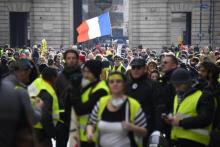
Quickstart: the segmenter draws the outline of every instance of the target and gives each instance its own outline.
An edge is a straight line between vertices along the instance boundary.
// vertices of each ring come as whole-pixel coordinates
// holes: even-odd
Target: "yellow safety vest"
[[[122,65],[120,65],[116,70],[116,66],[113,66],[112,70],[110,71],[114,72],[115,71],[122,72]]]
[[[16,61],[14,57],[10,57],[9,60],[9,62],[14,61]]]
[[[54,89],[51,85],[40,77],[36,79],[28,88],[28,92],[30,97],[37,97],[42,90],[46,90],[52,97],[53,98],[52,107],[52,113],[54,126],[56,126],[58,122],[63,122],[60,118],[60,113],[63,112],[64,112],[64,110],[60,110],[59,105],[58,98]],[[41,123],[40,122],[38,123],[33,127],[39,129],[43,129],[43,127]]]
[[[180,54],[180,51],[176,52],[176,57],[178,58]]]
[[[90,94],[95,93],[97,91],[101,89],[103,89],[109,94],[110,92],[108,87],[105,81],[100,81],[94,88],[92,87],[88,88],[82,95],[81,97],[82,103],[87,103],[85,102],[89,101]],[[89,114],[81,116],[78,117],[80,126],[80,140],[86,142],[88,141],[86,133],[86,127],[88,120],[88,118]],[[93,139],[94,143],[96,140],[95,136]]]
[[[171,139],[174,140],[178,140],[179,138],[194,141],[202,144],[207,145],[209,144],[210,138],[209,134],[211,130],[211,126],[213,125],[209,125],[209,126],[205,128],[191,129],[185,129],[181,127],[173,127],[171,133]],[[202,91],[198,90],[197,91],[187,97],[181,102],[179,106],[178,105],[178,98],[179,97],[175,96],[174,103],[174,113],[173,111],[174,116],[175,116],[180,119],[180,120],[185,118],[194,117],[198,115],[196,110],[198,102],[202,94]]]
[[[105,80],[107,80],[110,72],[111,70],[111,68],[109,66],[108,68],[104,68],[103,71],[105,76]]]
[[[0,57],[2,57],[4,53],[3,49],[0,49]]]
[[[137,114],[141,107],[139,103],[134,99],[130,97],[128,97],[129,107],[129,111],[131,111],[127,114],[130,114],[129,119],[129,120],[133,125],[135,122],[135,118]],[[112,97],[111,95],[107,95],[109,96],[102,97],[99,102],[98,116],[98,120],[101,120],[102,118],[102,114],[107,106],[107,105],[109,101]],[[143,138],[139,136],[137,136],[134,134],[135,141],[138,147],[142,147]]]
[[[219,84],[220,82],[220,75],[219,73],[218,82]]]

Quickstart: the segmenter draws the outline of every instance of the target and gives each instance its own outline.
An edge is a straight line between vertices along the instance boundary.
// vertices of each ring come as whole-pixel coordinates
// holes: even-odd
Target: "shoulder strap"
[[[126,100],[126,104],[125,115],[125,121],[127,122],[131,122],[130,113],[129,109],[130,111],[130,105],[129,100]]]
[[[101,118],[101,116],[108,103],[108,102],[111,97],[112,96],[104,96],[106,97],[102,97],[99,102],[99,105],[98,116],[99,121]]]
[[[134,123],[134,122],[136,115],[140,109],[140,104],[134,99],[130,97],[128,97],[129,104],[130,108],[129,107],[130,111],[129,110],[130,114],[130,122],[133,123]]]

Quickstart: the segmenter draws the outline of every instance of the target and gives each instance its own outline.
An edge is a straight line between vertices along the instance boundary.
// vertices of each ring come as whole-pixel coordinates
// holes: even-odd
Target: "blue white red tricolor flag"
[[[97,17],[95,17],[91,19],[83,21],[77,29],[78,34],[77,41],[78,43],[88,41],[88,40],[103,36],[110,35],[111,35],[112,32],[111,27],[109,12],[107,12]]]

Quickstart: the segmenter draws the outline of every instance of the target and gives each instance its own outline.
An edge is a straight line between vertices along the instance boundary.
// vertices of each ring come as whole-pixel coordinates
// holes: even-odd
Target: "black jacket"
[[[95,105],[99,100],[102,97],[107,95],[108,93],[107,91],[103,89],[99,89],[93,93],[91,93],[89,94],[89,98],[87,102],[85,103],[82,102],[82,95],[87,89],[91,88],[91,89],[95,88],[95,87],[98,83],[99,82],[94,82],[90,84],[89,85],[82,89],[81,94],[81,96],[79,100],[74,102],[73,104],[76,114],[80,116],[81,115],[83,115],[90,114],[92,110]]]
[[[213,122],[213,130],[218,129],[220,129],[220,83],[216,80],[212,80],[209,84],[208,81],[204,80],[197,80],[194,86],[198,89],[202,89],[200,90],[207,92],[211,94],[211,98],[213,98],[215,100],[216,104],[215,110],[215,114]]]
[[[59,99],[60,107],[61,109],[65,109],[65,113],[62,113],[61,118],[65,123],[63,124],[69,124],[70,120],[71,107],[72,103],[73,103],[79,99],[80,99],[80,88],[82,76],[80,67],[79,67],[74,70],[70,71],[69,71],[65,68],[63,72],[59,74],[58,78],[56,82],[56,91]]]
[[[9,73],[9,68],[7,64],[0,64],[1,77],[3,78],[7,76]]]
[[[220,83],[215,84],[217,85],[213,85],[213,88],[211,92],[212,92],[213,96],[213,99],[214,97],[217,103],[217,106],[215,111],[215,115],[213,125],[213,129],[217,129],[220,130]]]
[[[176,93],[174,88],[170,80],[173,70],[171,71],[166,73],[161,79],[159,84],[157,88],[158,88],[158,95],[156,100],[155,98],[156,104],[156,129],[161,131],[165,133],[167,133],[168,136],[169,134],[170,128],[164,122],[161,117],[161,114],[164,113],[168,114],[173,112],[173,107],[174,97]]]
[[[31,104],[30,98],[28,94],[26,85],[25,85],[18,80],[15,75],[11,73],[11,74],[4,78],[3,81],[10,82],[14,87],[19,94],[20,95],[21,95],[23,101],[28,109],[28,112],[30,112],[31,118],[33,123],[35,124],[40,120],[41,116],[41,110],[37,108],[33,108]]]
[[[211,93],[207,92],[208,91],[203,91],[202,95],[199,100],[196,108],[197,112],[198,115],[193,117],[186,118],[182,120],[181,120],[179,125],[185,129],[191,129],[202,128],[206,127],[212,123],[214,115],[215,107],[214,100]],[[188,92],[186,93],[182,99],[183,100],[188,96],[192,94],[198,90],[200,90],[201,89],[193,88]]]
[[[43,127],[43,129],[48,138],[56,138],[56,127],[53,123],[53,118],[52,113],[53,115],[52,111],[53,113],[52,107],[53,99],[51,95],[45,90],[41,90],[38,96],[39,98],[43,100],[44,104],[43,108],[42,109],[42,117],[40,121]]]
[[[155,120],[155,102],[157,90],[156,87],[156,83],[155,83],[147,78],[147,76],[142,76],[141,78],[137,79],[132,79],[132,78],[126,83],[126,87],[125,91],[126,95],[127,95],[134,98],[140,103],[142,108],[146,115],[148,125],[147,127],[150,132],[154,130]]]
[[[67,146],[67,144],[69,136],[70,121],[71,115],[71,111],[72,103],[73,103],[79,99],[80,99],[80,87],[82,76],[80,67],[76,68],[75,70],[73,69],[69,69],[65,67],[63,71],[63,72],[60,73],[56,82],[56,91],[58,96],[60,107],[60,109],[64,109],[66,111],[60,115],[61,120],[62,120],[65,122],[61,124],[58,124],[57,129],[58,133],[57,134],[57,146]]]
[[[39,63],[39,58],[40,56],[38,52],[38,49],[34,49],[33,53],[32,54],[32,58],[35,64],[38,65]]]
[[[0,81],[0,108],[0,146],[3,147],[15,147],[17,146],[16,141],[16,136],[20,131],[21,129],[26,128],[30,131],[29,137],[33,137],[32,127],[29,116],[30,116],[28,111],[29,111],[26,104],[23,100],[24,100],[20,94],[14,89],[14,85],[11,83],[7,81]]]

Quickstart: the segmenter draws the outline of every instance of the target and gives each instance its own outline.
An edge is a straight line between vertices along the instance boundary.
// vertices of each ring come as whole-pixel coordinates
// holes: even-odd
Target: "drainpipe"
[[[202,0],[200,0],[200,28],[199,26],[200,30],[199,39],[199,44],[201,44],[202,36]]]
[[[212,0],[210,0],[210,4],[209,11],[210,9],[209,14],[209,24],[208,28],[209,40],[209,47],[210,45],[212,49],[212,33],[211,35],[212,31],[212,8],[213,10],[212,4]]]

